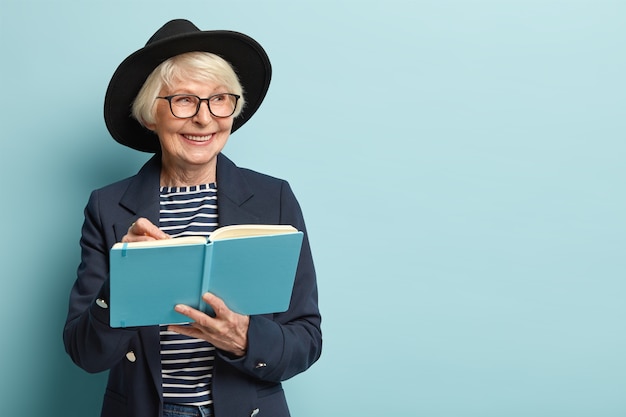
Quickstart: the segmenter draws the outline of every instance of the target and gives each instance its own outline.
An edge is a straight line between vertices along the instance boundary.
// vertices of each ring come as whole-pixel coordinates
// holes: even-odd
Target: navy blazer
[[[108,311],[109,293],[108,283],[109,249],[124,236],[132,223],[139,217],[145,217],[155,224],[159,223],[159,186],[161,162],[158,153],[146,163],[136,175],[93,192],[86,207],[81,239],[81,261],[69,301],[69,310],[63,336],[66,351],[77,365],[89,372],[110,371],[101,416],[106,417],[160,417],[163,409],[159,333],[159,326],[131,328],[110,328]],[[216,349],[212,386],[215,417],[288,417],[289,413],[281,382],[309,368],[321,356],[321,318],[318,307],[316,277],[304,222],[300,207],[287,182],[236,166],[220,153],[217,165],[219,226],[248,223],[267,224],[290,224],[305,233],[290,306],[285,313],[251,316],[248,334],[248,350],[244,357],[236,358]]]

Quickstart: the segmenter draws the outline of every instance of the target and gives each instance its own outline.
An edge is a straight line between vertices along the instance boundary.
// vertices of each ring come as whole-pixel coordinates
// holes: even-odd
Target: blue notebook
[[[262,225],[238,225],[222,227],[213,232],[210,239],[197,236],[147,242],[117,243],[110,251],[110,327],[122,327],[186,323],[191,319],[174,311],[175,304],[185,304],[211,314],[211,308],[200,299],[205,292],[210,292],[221,298],[231,310],[241,314],[250,315],[281,312],[288,310],[302,242],[303,233],[290,226]]]

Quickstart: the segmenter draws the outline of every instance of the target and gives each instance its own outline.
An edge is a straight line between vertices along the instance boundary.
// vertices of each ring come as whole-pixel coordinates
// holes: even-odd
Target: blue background
[[[241,165],[289,179],[304,209],[318,271],[325,344],[323,357],[314,367],[284,384],[294,417],[332,416],[626,416],[626,289],[625,146],[626,2],[598,0],[279,1],[61,1],[0,0],[1,99],[0,104],[0,173],[4,188],[0,216],[5,233],[0,241],[3,333],[0,345],[2,415],[98,416],[106,375],[90,375],[74,366],[64,352],[61,337],[68,295],[79,259],[78,243],[83,208],[91,190],[134,173],[149,156],[117,145],[109,136],[102,119],[103,96],[112,72],[125,57],[142,46],[154,31],[170,18],[187,17],[203,29],[234,29],[253,36],[267,49],[274,66],[274,78],[265,104],[253,119],[232,137],[224,152]]]

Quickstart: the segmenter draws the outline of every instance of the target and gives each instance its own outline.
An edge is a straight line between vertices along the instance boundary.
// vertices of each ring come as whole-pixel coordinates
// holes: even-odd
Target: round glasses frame
[[[236,94],[230,93],[221,93],[219,94],[215,94],[205,98],[202,98],[196,95],[190,94],[178,94],[166,96],[157,96],[156,99],[163,99],[168,101],[171,113],[174,117],[182,119],[193,118],[198,114],[201,105],[203,101],[206,101],[209,112],[215,117],[220,118],[226,118],[232,116],[235,112],[237,108],[237,104],[241,96]],[[194,113],[188,116],[179,116],[175,113],[174,108],[172,104],[172,100],[179,97],[190,97],[198,100],[197,101],[196,108]],[[219,97],[223,97],[224,96],[228,96],[234,98],[233,108],[230,114],[219,115],[215,113],[211,107],[211,101]]]

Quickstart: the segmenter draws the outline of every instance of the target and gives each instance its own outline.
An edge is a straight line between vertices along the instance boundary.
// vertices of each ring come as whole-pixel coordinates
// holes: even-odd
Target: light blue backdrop
[[[289,179],[305,211],[319,276],[325,347],[322,358],[311,370],[285,383],[294,417],[463,416],[626,416],[626,256],[625,137],[626,3],[622,1],[493,0],[371,1],[70,1],[0,0],[0,48],[2,52],[0,114],[3,238],[0,242],[3,334],[0,346],[2,415],[98,416],[105,375],[90,375],[75,367],[64,353],[61,340],[67,297],[79,258],[78,242],[83,209],[90,190],[134,173],[148,156],[122,147],[109,138],[102,119],[102,99],[110,77],[120,61],[143,44],[160,25],[172,18],[187,17],[204,29],[233,29],[249,34],[265,45],[274,65],[274,79],[266,102],[251,122],[233,136],[225,152],[239,164]]]

